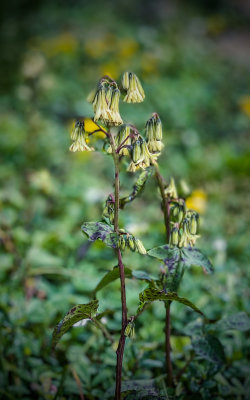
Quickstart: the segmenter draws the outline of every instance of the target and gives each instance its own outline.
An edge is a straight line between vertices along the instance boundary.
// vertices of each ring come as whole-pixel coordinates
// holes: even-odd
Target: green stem
[[[118,265],[120,274],[121,290],[122,316],[122,321],[121,332],[118,347],[116,353],[117,357],[116,372],[116,379],[115,400],[120,400],[121,398],[122,367],[123,361],[123,357],[125,345],[126,337],[124,333],[127,325],[127,315],[126,296],[125,277],[124,266],[122,260],[122,255],[120,250],[118,247],[117,251]],[[119,156],[116,152],[114,138],[111,131],[110,134],[110,144],[111,144],[114,163],[115,169],[115,198],[114,221],[114,231],[119,234],[119,194],[120,190],[119,173]]]
[[[165,307],[166,311],[165,318],[165,353],[166,363],[167,381],[169,387],[173,386],[173,371],[171,359],[171,346],[170,342],[171,332],[171,324],[170,311],[171,301],[167,301],[169,302],[165,302]],[[170,217],[169,200],[167,196],[166,198],[164,187],[164,180],[160,173],[159,168],[157,163],[155,163],[155,175],[157,180],[161,195],[162,199],[163,210],[165,226],[166,236],[166,243],[169,244],[170,238]]]

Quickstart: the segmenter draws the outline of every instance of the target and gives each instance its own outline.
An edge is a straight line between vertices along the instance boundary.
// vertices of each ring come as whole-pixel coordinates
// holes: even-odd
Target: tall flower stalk
[[[159,171],[157,160],[161,153],[163,147],[162,138],[162,124],[158,114],[154,112],[146,123],[145,132],[141,133],[133,124],[124,123],[119,110],[119,101],[123,95],[123,101],[130,103],[141,103],[145,97],[144,91],[138,77],[131,72],[125,72],[120,85],[108,76],[101,77],[95,90],[89,95],[88,100],[92,103],[94,114],[92,121],[95,127],[90,133],[85,126],[85,118],[76,121],[71,135],[72,143],[70,147],[71,152],[84,151],[91,152],[95,150],[90,141],[96,132],[102,132],[105,136],[103,147],[105,154],[112,155],[114,166],[114,193],[110,193],[105,202],[101,220],[96,222],[85,222],[81,228],[91,241],[101,240],[115,251],[117,258],[117,265],[103,277],[95,289],[94,294],[94,299],[87,304],[79,304],[73,307],[57,325],[53,333],[53,347],[70,328],[83,319],[91,320],[109,341],[114,345],[114,340],[107,328],[103,326],[98,313],[99,302],[96,297],[97,292],[115,279],[120,279],[121,304],[121,326],[119,340],[116,352],[116,379],[114,392],[116,400],[121,400],[123,361],[126,339],[133,337],[136,320],[147,307],[154,301],[163,301],[166,309],[165,326],[165,344],[167,385],[172,387],[174,380],[171,360],[170,337],[171,332],[170,319],[170,307],[172,302],[176,301],[189,307],[200,314],[204,315],[196,306],[187,299],[178,297],[177,291],[186,267],[194,264],[203,266],[208,270],[212,270],[211,264],[199,250],[193,251],[193,247],[198,236],[198,214],[191,210],[187,210],[183,199],[179,199],[173,178],[167,185]],[[166,234],[166,244],[147,251],[140,239],[119,226],[119,212],[132,201],[139,196],[153,171],[159,186],[162,202]],[[128,316],[126,297],[125,272],[122,255],[125,250],[135,251],[144,256],[148,255],[157,259],[164,263],[165,273],[161,273],[160,279],[149,279],[146,273],[140,276],[126,266],[126,277],[144,280],[150,285],[139,294],[139,305],[135,315]],[[129,173],[141,171],[131,191],[126,197],[120,198],[120,168],[125,165]]]

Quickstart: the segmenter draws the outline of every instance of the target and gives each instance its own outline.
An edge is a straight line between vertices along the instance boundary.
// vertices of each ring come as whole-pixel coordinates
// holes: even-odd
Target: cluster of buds
[[[137,252],[144,255],[148,253],[147,252],[141,241],[137,238],[136,238],[132,235],[125,232],[124,230],[120,229],[120,234],[118,244],[118,248],[119,246],[120,250],[124,251],[127,246],[131,251],[136,252]]]
[[[115,138],[115,145],[118,150],[119,155],[124,156],[130,156],[132,160],[127,169],[130,172],[134,172],[139,169],[143,169],[148,168],[153,162],[151,161],[157,157],[154,155],[150,154],[147,144],[145,140],[133,126],[124,124],[119,130]],[[108,146],[107,153],[112,153],[112,149],[111,146]]]
[[[93,148],[88,146],[86,142],[88,135],[85,131],[84,125],[84,121],[76,121],[71,134],[71,138],[73,142],[70,147],[69,150],[73,152],[80,151],[91,151],[95,150]]]
[[[103,208],[103,213],[102,215],[104,220],[109,223],[113,225],[114,223],[114,213],[115,215],[114,208],[115,202],[114,198],[112,194],[110,194],[107,199],[105,203],[104,210]]]
[[[145,98],[145,94],[139,79],[138,78],[134,73],[130,72],[126,72],[123,74],[122,81],[122,88],[127,91],[127,93],[124,99],[124,102],[131,103],[136,103],[143,102],[144,98]]]
[[[150,153],[155,154],[160,153],[163,147],[162,138],[162,124],[158,114],[154,113],[151,118],[147,121],[145,129],[146,129],[146,135],[147,145]]]
[[[150,166],[151,164],[152,157],[148,149],[146,141],[140,136],[138,136],[138,137],[134,142],[132,146],[132,160],[128,168],[129,173],[130,172],[134,172],[140,168],[144,169]]]
[[[119,111],[119,107],[120,91],[115,81],[111,80],[107,78],[102,78],[99,82],[97,89],[94,95],[87,99],[93,104],[93,109],[95,114],[94,117],[94,121],[100,120],[107,125],[112,125],[117,126],[122,124],[123,122]]]
[[[199,237],[198,233],[199,223],[199,215],[196,211],[190,210],[186,210],[186,208],[184,200],[179,200],[171,204],[170,211],[170,215],[172,227],[170,237],[170,244],[174,246],[182,247],[186,247],[189,245],[194,246],[198,237]]]

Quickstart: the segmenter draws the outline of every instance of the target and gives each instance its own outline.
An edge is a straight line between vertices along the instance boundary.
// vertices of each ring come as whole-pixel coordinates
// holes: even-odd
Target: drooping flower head
[[[162,124],[159,115],[156,113],[154,113],[151,118],[147,121],[145,129],[146,129],[146,136],[149,152],[155,154],[160,153],[163,147],[162,138]]]
[[[112,80],[108,77],[103,77],[99,82],[95,94],[91,93],[88,99],[93,105],[93,109],[95,114],[94,117],[94,121],[100,120],[107,125],[116,126],[121,125],[123,122],[119,112],[119,107],[120,91],[118,87],[116,82]]]
[[[91,151],[95,150],[93,148],[88,146],[86,142],[88,135],[85,131],[84,126],[84,121],[76,121],[71,134],[71,138],[73,142],[70,147],[69,150],[73,152],[80,151]]]
[[[145,94],[139,79],[138,78],[134,73],[130,72],[126,72],[123,74],[122,81],[122,87],[127,93],[124,99],[124,102],[131,103],[136,103],[143,102],[144,98],[145,98]]]

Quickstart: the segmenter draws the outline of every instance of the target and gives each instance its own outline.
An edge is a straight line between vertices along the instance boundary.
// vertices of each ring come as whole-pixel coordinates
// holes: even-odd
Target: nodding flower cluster
[[[146,126],[146,133],[147,145],[150,152],[150,153],[155,154],[160,153],[163,147],[162,138],[162,124],[158,114],[154,113],[151,118],[147,121]]]
[[[94,121],[100,121],[108,126],[119,126],[118,134],[114,137],[116,150],[119,156],[129,156],[131,160],[127,170],[130,172],[134,172],[141,168],[144,169],[154,164],[160,154],[163,147],[162,138],[162,125],[158,114],[154,113],[151,118],[147,121],[145,128],[145,138],[141,135],[135,127],[129,124],[124,124],[120,115],[119,110],[120,91],[116,82],[109,77],[105,76],[99,80],[96,91],[91,92],[87,100],[93,104],[94,114]],[[138,78],[133,72],[126,72],[123,74],[121,87],[126,93],[124,101],[130,103],[142,102],[145,97],[144,91]],[[94,149],[86,144],[86,140],[88,136],[84,129],[84,122],[77,121],[73,130],[71,137],[74,142],[70,147],[70,151],[92,151]],[[110,144],[106,149],[106,153],[112,153],[112,148]]]
[[[76,121],[71,134],[71,138],[73,142],[70,147],[69,150],[73,152],[80,151],[91,151],[95,150],[93,148],[88,146],[86,142],[88,135],[85,131],[84,125],[84,121]]]
[[[122,124],[123,122],[119,111],[119,107],[120,91],[115,81],[103,78],[99,81],[97,89],[94,96],[89,97],[89,101],[92,102],[95,115],[94,116],[94,121],[101,120],[104,124],[109,125],[117,126]]]
[[[120,250],[124,251],[126,247],[135,252],[139,252],[139,253],[144,255],[148,253],[147,252],[141,241],[137,238],[136,238],[132,235],[126,232],[122,229],[120,229],[120,234],[118,244],[118,248],[119,246]]]
[[[186,247],[189,245],[194,246],[198,237],[199,215],[196,211],[190,210],[185,210],[185,203],[182,199],[182,203],[172,203],[170,210],[171,210],[171,223],[173,226],[171,230],[170,239],[170,244],[174,246],[182,247]]]
[[[186,247],[189,245],[194,246],[196,241],[199,237],[198,233],[199,227],[199,214],[195,211],[186,208],[185,200],[178,197],[176,186],[173,178],[171,178],[169,185],[165,189],[165,195],[170,201],[169,206],[170,204],[170,221],[171,227],[170,238],[170,242],[171,246]]]
[[[136,103],[143,102],[144,98],[145,98],[145,94],[139,79],[138,78],[134,73],[130,72],[126,72],[123,74],[122,81],[122,87],[127,93],[124,99],[124,102],[131,103]]]

